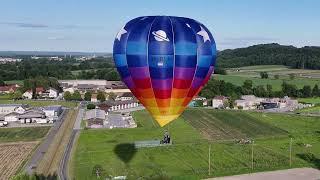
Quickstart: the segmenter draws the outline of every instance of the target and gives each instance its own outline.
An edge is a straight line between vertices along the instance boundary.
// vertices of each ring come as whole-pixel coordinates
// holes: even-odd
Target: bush
[[[87,109],[95,109],[96,106],[93,104],[88,104],[87,107]]]

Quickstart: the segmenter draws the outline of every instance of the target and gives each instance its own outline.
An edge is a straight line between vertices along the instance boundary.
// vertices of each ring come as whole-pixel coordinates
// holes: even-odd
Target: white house
[[[227,100],[228,102],[228,98],[223,96],[217,96],[213,98],[212,101],[212,107],[216,109],[224,108],[224,105]]]
[[[53,88],[49,88],[48,90],[49,94],[48,93],[49,98],[57,98],[59,94],[58,90],[57,90]]]
[[[22,97],[28,99],[32,99],[32,95],[33,93],[31,91],[27,91],[23,93]]]
[[[46,114],[44,115],[50,119],[53,119],[58,117],[62,112],[62,106],[60,105],[55,105],[53,106],[47,106],[42,108],[42,111]]]

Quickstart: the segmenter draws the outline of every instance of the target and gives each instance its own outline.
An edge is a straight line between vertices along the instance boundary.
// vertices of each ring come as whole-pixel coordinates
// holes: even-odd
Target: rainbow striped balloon
[[[160,125],[163,126],[177,118],[184,110],[193,98],[207,82],[213,72],[216,58],[216,45],[213,37],[207,28],[202,24],[192,19],[180,17],[164,16],[146,16],[136,18],[128,22],[118,33],[114,42],[113,54],[115,63],[118,71],[123,81],[137,98],[146,108]]]

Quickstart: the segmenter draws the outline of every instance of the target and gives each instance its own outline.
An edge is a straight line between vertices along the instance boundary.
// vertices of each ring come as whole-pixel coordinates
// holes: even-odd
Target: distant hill
[[[65,55],[70,56],[68,55],[77,56],[90,56],[94,55],[99,56],[109,56],[113,55],[111,53],[97,52],[72,52],[54,51],[0,51],[0,56],[34,56],[32,55],[39,56],[63,56]]]
[[[241,48],[230,50],[231,49],[221,51],[218,53],[217,66],[220,68],[231,68],[244,66],[259,65],[284,65],[289,66],[293,68],[304,69],[320,69],[320,47],[314,47],[308,46],[299,48],[292,46],[285,46],[274,43],[272,44],[264,44],[256,45],[245,48]]]

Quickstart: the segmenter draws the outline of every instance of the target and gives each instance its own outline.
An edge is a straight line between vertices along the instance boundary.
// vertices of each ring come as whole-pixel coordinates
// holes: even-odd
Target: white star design
[[[118,33],[116,37],[116,39],[118,39],[120,41],[122,35],[128,32],[123,28],[118,32]]]
[[[198,32],[196,33],[199,35],[203,37],[204,44],[208,39],[208,41],[212,42],[211,41],[208,34],[201,25],[200,28],[202,29]]]
[[[188,28],[192,28],[191,27],[187,22],[186,25]]]

